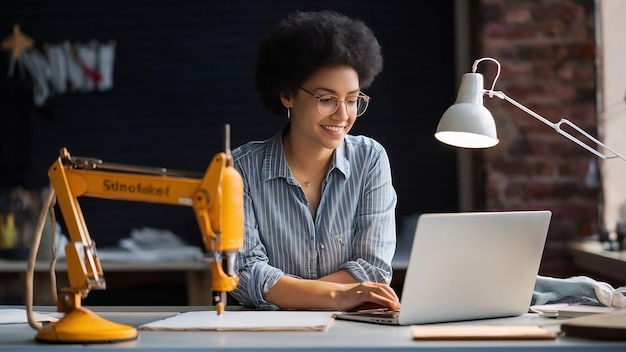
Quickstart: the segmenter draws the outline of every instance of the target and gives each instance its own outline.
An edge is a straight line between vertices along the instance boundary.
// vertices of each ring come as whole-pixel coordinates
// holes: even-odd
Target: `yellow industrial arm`
[[[105,163],[98,159],[73,158],[65,148],[61,149],[60,155],[49,169],[48,174],[71,240],[65,249],[69,287],[59,291],[57,306],[59,312],[64,312],[65,316],[59,321],[40,327],[35,340],[46,342],[81,343],[98,343],[131,340],[138,336],[135,327],[110,322],[81,306],[81,299],[86,297],[90,290],[106,288],[103,271],[99,261],[94,243],[88,232],[78,200],[82,196],[118,200],[168,204],[192,207],[197,219],[202,236],[206,254],[205,258],[211,270],[213,295],[218,315],[224,310],[227,292],[234,290],[238,283],[238,278],[234,272],[234,262],[237,252],[243,246],[243,188],[241,176],[233,167],[229,146],[229,128],[225,127],[226,150],[215,155],[202,178],[197,178],[182,172],[170,172],[166,170]]]

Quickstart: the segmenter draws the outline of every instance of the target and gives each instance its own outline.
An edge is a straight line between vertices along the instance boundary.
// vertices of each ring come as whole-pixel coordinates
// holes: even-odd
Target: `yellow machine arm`
[[[86,310],[80,303],[90,290],[106,288],[103,271],[98,258],[94,242],[90,236],[77,197],[85,197],[166,204],[192,207],[198,222],[212,276],[212,288],[218,315],[224,310],[227,292],[234,290],[238,283],[238,278],[234,272],[234,262],[237,252],[243,245],[243,186],[241,176],[233,167],[229,147],[229,131],[226,125],[226,150],[215,155],[201,179],[178,172],[170,172],[166,170],[104,163],[99,159],[72,158],[67,149],[63,148],[59,157],[49,169],[49,176],[71,240],[66,247],[66,257],[69,287],[61,291],[58,298],[58,310],[67,314],[57,322],[44,326],[37,335],[36,340],[51,342],[74,342],[83,343],[134,339],[137,335],[135,328],[109,322]],[[222,268],[226,264],[226,273]]]

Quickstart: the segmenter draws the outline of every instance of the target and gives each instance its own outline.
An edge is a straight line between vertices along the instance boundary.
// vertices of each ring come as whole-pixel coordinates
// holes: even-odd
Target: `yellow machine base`
[[[109,321],[101,317],[89,310],[83,307],[78,307],[64,316],[59,321],[45,325],[40,329],[35,338],[38,342],[55,343],[77,343],[81,344],[112,343],[133,340],[137,339],[137,331],[134,327]]]

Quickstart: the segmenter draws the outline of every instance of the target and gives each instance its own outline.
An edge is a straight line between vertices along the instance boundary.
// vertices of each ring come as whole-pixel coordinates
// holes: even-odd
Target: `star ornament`
[[[13,28],[13,34],[3,40],[1,44],[2,49],[6,51],[12,51],[12,57],[14,60],[19,58],[22,52],[27,49],[32,47],[34,44],[34,40],[30,37],[21,32],[19,25],[15,24]]]

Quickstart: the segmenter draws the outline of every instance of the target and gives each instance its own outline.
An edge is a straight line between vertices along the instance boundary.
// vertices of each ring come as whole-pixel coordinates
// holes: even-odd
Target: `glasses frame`
[[[358,109],[355,117],[351,115],[347,108],[346,101],[342,101],[336,95],[332,94],[323,94],[321,95],[315,94],[301,87],[297,87],[305,92],[314,97],[318,100],[317,108],[319,113],[326,116],[329,116],[335,113],[338,109],[340,104],[338,104],[343,102],[346,109],[346,113],[350,116],[355,118],[363,115],[367,110],[371,97],[370,97],[362,92],[359,92],[357,98],[362,98],[365,102],[365,107],[361,113],[358,113]],[[325,114],[320,111],[320,101],[322,97],[328,97],[326,96],[335,97],[338,102],[334,111],[329,114]]]

